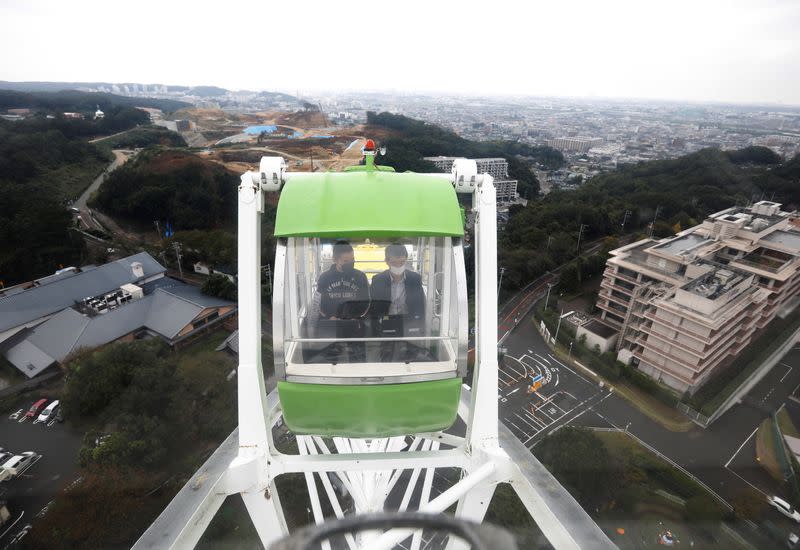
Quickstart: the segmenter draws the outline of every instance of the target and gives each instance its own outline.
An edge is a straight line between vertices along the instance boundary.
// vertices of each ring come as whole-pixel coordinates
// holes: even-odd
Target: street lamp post
[[[577,246],[576,250],[576,254],[580,255],[580,244],[583,231],[589,227],[589,226],[585,224],[581,224],[579,232]]]
[[[574,341],[571,341],[570,343],[569,350],[569,354],[568,356],[571,360],[571,353],[572,347],[574,343]]]
[[[547,283],[548,286],[546,298],[546,302],[544,308],[544,310],[546,310],[548,306],[549,302],[549,297],[550,291],[553,285],[551,283]]]
[[[558,320],[557,328],[555,336],[555,344],[557,344],[557,339],[560,328],[561,323],[563,316],[563,309],[562,307],[561,313],[559,317],[559,322]]]
[[[498,300],[499,300],[500,290],[501,290],[502,278],[506,268],[504,267],[500,267],[499,270],[500,274],[498,282],[497,295]]]

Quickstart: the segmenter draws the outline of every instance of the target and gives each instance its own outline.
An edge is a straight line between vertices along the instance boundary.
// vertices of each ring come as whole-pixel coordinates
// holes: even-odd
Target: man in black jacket
[[[327,338],[360,338],[364,336],[364,325],[362,321],[369,308],[369,283],[363,272],[354,268],[354,250],[350,244],[340,240],[333,247],[331,268],[319,277],[309,317],[316,337]],[[324,345],[323,354],[327,361],[336,362],[363,362],[365,358],[365,350],[363,342],[336,342]]]
[[[319,319],[360,319],[365,315],[369,307],[369,287],[367,279],[363,272],[354,268],[354,250],[350,244],[340,240],[333,247],[333,263],[330,269],[322,274],[319,278],[312,308],[318,313]]]
[[[386,246],[385,260],[389,269],[374,276],[371,285],[371,314],[379,336],[388,337],[394,334],[398,336],[421,336],[425,313],[425,298],[420,274],[406,268],[408,253],[405,246],[398,244]],[[384,342],[381,346],[381,360],[386,361],[408,361],[422,349],[417,342],[409,346],[407,342]],[[404,334],[398,334],[393,331],[401,328]]]

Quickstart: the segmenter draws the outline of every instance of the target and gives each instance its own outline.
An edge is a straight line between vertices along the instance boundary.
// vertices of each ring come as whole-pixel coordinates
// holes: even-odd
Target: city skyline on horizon
[[[722,106],[743,107],[783,107],[793,109],[800,109],[800,100],[796,104],[777,101],[731,101],[707,99],[688,99],[657,97],[611,96],[589,95],[582,96],[570,95],[524,94],[442,91],[420,89],[378,88],[363,89],[347,88],[320,88],[312,87],[303,89],[280,86],[271,88],[230,88],[217,83],[197,83],[189,84],[177,82],[134,81],[126,78],[115,82],[100,80],[73,81],[49,79],[16,81],[0,79],[0,90],[8,89],[2,87],[4,83],[16,85],[27,84],[108,84],[120,86],[134,84],[148,86],[184,87],[188,88],[203,87],[220,87],[232,93],[258,93],[263,92],[288,94],[302,99],[310,95],[326,95],[339,96],[359,94],[407,97],[422,97],[433,99],[440,97],[454,97],[476,100],[480,99],[542,101],[554,100],[559,101],[627,103],[647,103],[673,105]]]
[[[248,0],[232,0],[214,13],[144,0],[134,9],[90,0],[82,3],[78,19],[73,6],[49,0],[0,4],[0,15],[7,24],[0,46],[15,55],[0,67],[0,80],[19,81],[118,82],[123,80],[222,86],[228,89],[303,90],[406,90],[437,94],[636,99],[659,101],[800,105],[800,57],[800,43],[794,30],[800,27],[800,5],[790,0],[766,0],[755,7],[743,1],[710,0],[699,4],[681,0],[666,5],[617,0],[602,5],[584,0],[573,0],[557,5],[519,5],[501,1],[479,11],[448,3],[411,2],[401,8],[378,5],[368,10],[346,10],[325,3],[309,6],[266,5]],[[245,14],[251,27],[226,22],[226,17]]]

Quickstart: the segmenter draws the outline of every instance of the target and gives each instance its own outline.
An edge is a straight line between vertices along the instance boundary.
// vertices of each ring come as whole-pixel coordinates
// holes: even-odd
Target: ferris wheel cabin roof
[[[443,236],[462,236],[464,232],[461,211],[453,185],[445,179],[410,172],[398,173],[381,166],[355,166],[344,172],[332,172],[312,174],[299,174],[288,180],[282,189],[276,216],[275,237],[359,238],[376,237]]]

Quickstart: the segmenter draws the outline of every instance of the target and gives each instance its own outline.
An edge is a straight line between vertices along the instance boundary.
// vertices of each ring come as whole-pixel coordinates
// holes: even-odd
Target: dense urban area
[[[362,163],[368,139],[385,149],[374,162],[402,172],[450,172],[458,158],[475,159],[478,171],[492,175],[497,195],[499,420],[563,485],[615,545],[624,549],[676,544],[701,548],[795,548],[800,540],[800,309],[800,107],[621,100],[335,92],[308,94],[135,83],[0,82],[0,448],[0,548],[129,548],[236,427],[238,334],[237,271],[237,190],[242,172],[257,169],[262,156],[283,156],[289,172],[339,172]],[[272,298],[278,194],[266,195],[261,233],[262,359],[268,390],[277,384],[273,362]],[[241,501],[229,497],[198,544],[202,547],[259,547],[259,538]],[[521,548],[545,547],[544,536],[507,487],[497,490],[485,518],[513,532]],[[306,484],[299,473],[279,480],[287,523],[294,528],[312,523]],[[465,204],[467,282],[474,283],[471,204]],[[285,426],[275,429],[276,442],[297,453],[296,437]],[[441,495],[454,474],[444,470],[428,490]],[[422,542],[438,549],[436,537]]]

